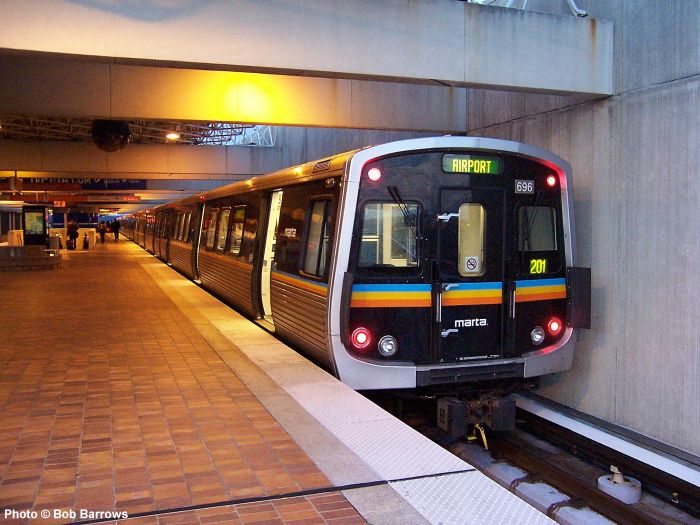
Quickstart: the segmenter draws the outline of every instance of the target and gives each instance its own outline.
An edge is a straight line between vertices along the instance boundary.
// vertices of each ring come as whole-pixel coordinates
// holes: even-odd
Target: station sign
[[[18,180],[21,185],[21,190],[28,191],[69,191],[90,190],[97,191],[134,190],[142,190],[147,189],[147,179],[108,179],[86,178],[42,178],[33,177],[31,178],[18,178],[20,179],[8,178],[0,179],[0,192],[5,188],[11,191]]]

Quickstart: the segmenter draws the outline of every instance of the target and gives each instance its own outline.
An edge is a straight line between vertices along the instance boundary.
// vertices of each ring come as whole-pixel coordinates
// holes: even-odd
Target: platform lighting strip
[[[617,437],[590,424],[567,416],[549,408],[533,400],[514,394],[517,407],[581,435],[621,453],[645,463],[655,468],[687,482],[700,488],[700,471],[684,465],[666,457]]]

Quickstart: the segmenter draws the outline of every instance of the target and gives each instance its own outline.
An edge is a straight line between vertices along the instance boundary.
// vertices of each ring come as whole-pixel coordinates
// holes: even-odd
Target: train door
[[[437,327],[436,333],[438,360],[444,362],[465,361],[470,359],[499,357],[503,355],[504,237],[503,213],[504,201],[503,191],[499,189],[458,189],[440,190],[440,211],[438,215],[438,266],[433,276]]]
[[[265,244],[261,270],[260,290],[263,310],[262,314],[265,320],[272,323],[272,313],[270,292],[271,290],[271,275],[274,259],[276,239],[276,233],[280,215],[283,191],[277,190],[270,194],[270,203],[265,240]]]

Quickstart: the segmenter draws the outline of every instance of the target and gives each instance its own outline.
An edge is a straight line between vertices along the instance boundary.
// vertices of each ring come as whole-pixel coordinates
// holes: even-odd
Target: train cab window
[[[519,210],[519,250],[523,252],[534,252],[553,251],[557,250],[556,227],[556,212],[553,207],[543,206],[522,206]]]
[[[459,274],[464,277],[475,277],[483,275],[485,270],[484,250],[485,242],[485,229],[486,213],[484,208],[481,204],[469,203],[462,203],[459,209],[458,230],[458,263]]]
[[[303,268],[304,273],[320,277],[325,276],[329,237],[329,213],[331,201],[327,200],[315,201],[310,204],[310,209],[307,215],[307,235],[304,253]]]
[[[205,244],[206,248],[211,249],[214,247],[215,239],[215,234],[217,222],[218,214],[219,210],[215,208],[211,210],[209,215],[208,220],[206,227],[206,239]]]
[[[246,206],[238,206],[234,208],[232,222],[229,245],[228,249],[229,253],[236,255],[240,254],[245,221],[245,214]]]
[[[216,231],[216,238],[215,249],[219,251],[223,251],[226,245],[227,234],[228,230],[230,215],[231,211],[230,208],[223,208],[220,212],[218,219],[218,227]]]
[[[418,205],[407,203],[401,206],[391,203],[372,202],[365,205],[363,213],[363,219],[362,238],[359,257],[359,268],[371,269],[386,268],[416,268],[419,264],[416,227],[419,209]]]

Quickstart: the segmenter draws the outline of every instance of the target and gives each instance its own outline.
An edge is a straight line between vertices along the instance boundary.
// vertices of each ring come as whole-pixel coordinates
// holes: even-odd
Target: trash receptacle
[[[59,250],[61,248],[60,243],[60,238],[57,236],[51,236],[49,239],[49,249],[55,250]]]

